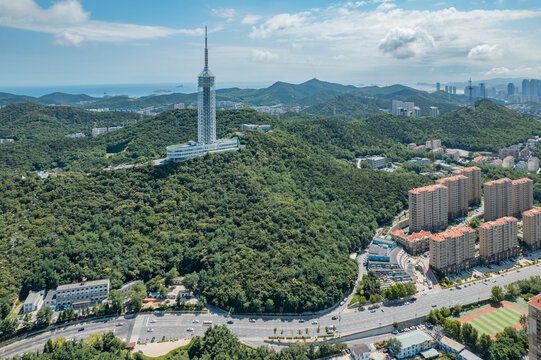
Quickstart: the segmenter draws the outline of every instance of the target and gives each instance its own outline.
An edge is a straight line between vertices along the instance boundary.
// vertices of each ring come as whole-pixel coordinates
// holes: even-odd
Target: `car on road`
[[[165,335],[162,337],[162,341],[165,341],[166,340],[166,336]]]
[[[317,325],[318,323],[317,319],[316,321],[315,319],[314,322],[313,320],[311,324],[313,325]]]
[[[153,328],[149,328],[148,327],[147,332],[154,332],[154,329]]]
[[[77,330],[80,332],[81,332],[85,330],[85,329],[86,328],[82,327]]]
[[[375,309],[371,309],[370,311],[371,313],[375,313],[377,311]]]
[[[337,316],[333,316],[332,319],[332,320],[336,320],[339,318]]]
[[[381,312],[384,312],[384,309],[381,309]]]
[[[299,323],[303,323],[306,321],[304,319],[300,319],[299,322]]]
[[[256,321],[256,319],[254,318],[250,318],[249,321],[251,323],[255,323]]]
[[[137,344],[141,343],[141,338],[138,338],[137,340]]]
[[[398,330],[393,330],[395,331],[392,331],[393,336],[394,335],[398,334]]]
[[[151,319],[150,322],[151,323],[156,323],[156,320],[155,319]]]
[[[343,300],[340,302],[340,306],[343,306],[345,304],[345,300]]]
[[[152,337],[151,342],[152,344],[155,340],[155,337]]]
[[[119,327],[125,325],[122,323],[117,323],[116,326]]]
[[[432,306],[433,308],[437,307],[437,304],[433,304]]]
[[[199,323],[199,320],[197,319],[195,319],[191,322],[194,323]]]
[[[189,332],[193,332],[194,330],[194,328],[190,327],[191,328],[187,328],[188,333]]]
[[[235,322],[231,319],[230,318],[227,322],[227,324],[232,324]]]

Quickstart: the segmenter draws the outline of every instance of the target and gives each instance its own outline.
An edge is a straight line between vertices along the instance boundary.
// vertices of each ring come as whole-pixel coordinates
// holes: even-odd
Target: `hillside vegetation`
[[[516,113],[489,100],[481,100],[475,103],[475,108],[465,107],[459,109],[435,118],[416,118],[387,115],[372,117],[364,120],[368,129],[373,132],[405,144],[412,142],[423,143],[429,139],[441,139],[443,145],[452,148],[459,148],[477,151],[496,151],[500,148],[519,142],[523,142],[529,138],[541,134],[541,123]]]
[[[430,182],[426,178],[410,174],[400,175],[358,169],[341,165],[328,156],[318,154],[300,138],[276,129],[273,133],[251,133],[242,140],[247,146],[241,151],[207,156],[179,164],[114,171],[104,171],[93,174],[67,173],[43,182],[35,178],[22,179],[16,175],[0,177],[0,239],[3,266],[0,270],[1,298],[6,302],[22,288],[23,296],[30,289],[53,288],[59,283],[106,277],[111,279],[114,286],[133,279],[149,280],[175,267],[183,274],[197,272],[200,277],[200,287],[210,303],[225,308],[234,307],[237,312],[292,312],[320,310],[331,305],[347,293],[356,279],[356,263],[348,258],[349,252],[367,244],[377,226],[388,221],[405,206],[407,189]]]
[[[109,112],[99,113],[91,112],[72,107],[68,107],[62,106],[58,107],[44,106],[28,103],[22,103],[20,104],[10,105],[0,109],[0,138],[13,138],[19,141],[49,140],[62,138],[71,133],[82,132],[89,136],[93,127],[106,127],[126,125],[132,123],[141,118],[140,114],[131,113]]]
[[[89,171],[96,168],[100,169],[110,165],[116,165],[126,163],[136,163],[165,156],[167,146],[197,139],[197,110],[170,110],[153,117],[129,124],[123,129],[94,137],[78,138],[74,139],[62,137],[57,139],[47,139],[29,142],[19,142],[7,144],[0,144],[0,163],[0,170],[40,170],[61,167],[66,170]],[[224,137],[239,129],[242,123],[251,123],[272,122],[270,118],[251,110],[231,110],[217,113],[217,137]],[[21,118],[33,118],[34,109],[37,117],[46,117],[51,108],[36,105],[24,104],[31,107],[31,113],[27,115],[21,114]],[[90,115],[89,120],[102,118],[102,113],[93,113],[71,108],[59,108],[70,109],[76,114]],[[41,122],[41,127],[46,131],[54,132],[54,127],[50,124]],[[68,117],[62,119],[72,127],[75,118],[68,113]],[[120,113],[104,113],[113,116],[126,114]],[[4,110],[13,108],[8,106]]]

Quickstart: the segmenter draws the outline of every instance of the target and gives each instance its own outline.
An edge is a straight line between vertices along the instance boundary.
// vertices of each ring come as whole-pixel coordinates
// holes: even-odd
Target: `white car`
[[[190,328],[192,327],[188,328],[187,329],[188,332],[193,332],[194,330],[194,328]]]
[[[194,323],[199,323],[199,320],[195,319],[191,322]]]
[[[147,332],[154,332],[154,329],[153,328],[149,328],[148,327]]]

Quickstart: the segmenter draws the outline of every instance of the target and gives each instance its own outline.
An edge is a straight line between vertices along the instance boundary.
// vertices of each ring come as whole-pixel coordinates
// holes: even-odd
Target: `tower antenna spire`
[[[205,69],[208,69],[208,55],[207,38],[207,26],[205,26]]]

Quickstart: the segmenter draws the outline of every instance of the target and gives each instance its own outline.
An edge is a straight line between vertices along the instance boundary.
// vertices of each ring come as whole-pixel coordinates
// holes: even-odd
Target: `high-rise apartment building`
[[[541,248],[541,207],[536,207],[526,211],[522,213],[523,225],[523,240],[526,245],[531,249],[537,249]]]
[[[504,217],[496,220],[483,223],[479,229],[479,252],[481,259],[484,263],[490,263],[518,255],[520,249],[519,249],[517,237],[518,222],[515,217]]]
[[[512,211],[511,215],[517,217],[521,216],[522,212],[532,208],[533,206],[533,181],[528,178],[521,178],[523,179],[513,180],[512,183]]]
[[[436,183],[444,185],[448,188],[448,218],[451,219],[466,216],[468,211],[468,193],[469,189],[468,184],[468,178],[463,175],[457,175],[449,177],[436,180]]]
[[[515,93],[515,85],[512,83],[508,83],[507,88],[507,93],[508,99],[511,95],[512,97]]]
[[[413,189],[409,191],[409,232],[417,232],[422,230],[431,231],[435,231],[446,228],[448,224],[448,195],[446,186],[440,184],[436,184],[420,188]]]
[[[432,106],[430,106],[429,109],[429,116],[431,117],[435,117],[439,116],[440,113],[438,107]]]
[[[484,221],[492,221],[502,217],[504,217],[512,215],[513,205],[513,198],[512,181],[506,177],[498,180],[491,181],[484,184]]]
[[[465,175],[468,179],[468,201],[469,205],[477,204],[481,202],[481,168],[474,166],[473,167],[469,167],[453,171],[453,175]]]
[[[430,266],[441,273],[446,273],[458,271],[468,268],[474,264],[475,260],[475,230],[467,226],[463,226],[440,233],[431,235],[429,244],[430,260]]]
[[[540,294],[532,298],[531,298],[528,304],[528,328],[529,350],[529,360],[541,360],[541,294]]]

